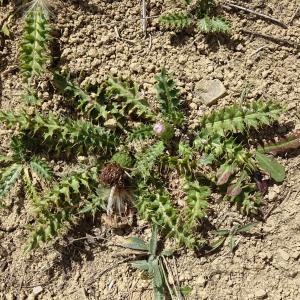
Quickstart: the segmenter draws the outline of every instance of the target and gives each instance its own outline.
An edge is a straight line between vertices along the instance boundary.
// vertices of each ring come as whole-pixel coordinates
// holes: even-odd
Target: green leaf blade
[[[255,157],[258,165],[262,170],[266,172],[277,182],[281,182],[284,180],[285,176],[285,170],[284,166],[283,166],[273,158],[265,155],[257,151],[255,154]]]

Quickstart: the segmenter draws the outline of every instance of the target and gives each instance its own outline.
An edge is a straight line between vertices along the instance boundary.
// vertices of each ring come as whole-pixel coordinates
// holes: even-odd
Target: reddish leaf
[[[300,131],[297,132],[286,138],[279,141],[279,142],[267,145],[258,149],[259,152],[266,153],[270,153],[276,155],[280,153],[282,153],[287,152],[287,151],[292,149],[296,149],[300,147]]]
[[[262,173],[256,172],[253,176],[254,180],[256,183],[257,190],[261,192],[261,194],[265,195],[268,190],[268,182],[267,180],[263,180],[263,178],[261,174]]]
[[[242,191],[242,189],[239,184],[233,184],[229,186],[228,185],[227,191],[227,195],[234,197],[234,196],[238,196]]]
[[[217,183],[216,183],[218,186],[227,183],[230,177],[234,172],[235,166],[231,165],[230,165],[225,164],[221,166],[217,172]]]

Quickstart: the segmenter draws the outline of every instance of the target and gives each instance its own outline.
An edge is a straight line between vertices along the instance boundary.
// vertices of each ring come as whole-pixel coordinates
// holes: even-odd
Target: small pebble
[[[276,191],[272,190],[270,190],[268,194],[268,199],[272,201],[273,200],[277,197],[277,195]]]
[[[200,95],[199,96],[206,105],[210,105],[215,104],[218,99],[225,95],[226,91],[226,89],[221,81],[217,79],[213,79],[215,80],[202,80],[198,83],[196,84],[195,88],[196,96]]]
[[[43,291],[43,290],[42,286],[37,286],[33,288],[32,293],[37,296],[38,295]]]
[[[284,250],[283,249],[279,249],[278,252],[278,253],[283,260],[288,261],[290,257],[290,255]]]
[[[257,289],[255,292],[255,298],[258,299],[265,299],[267,296],[267,294],[265,290],[261,289]]]
[[[205,277],[200,275],[197,279],[196,282],[196,286],[201,287],[205,287],[206,283],[206,281]]]
[[[238,44],[236,48],[237,51],[242,51],[244,47],[243,46],[242,44]]]
[[[5,299],[9,300],[13,300],[16,299],[14,295],[9,293],[10,294],[6,294],[5,297]]]

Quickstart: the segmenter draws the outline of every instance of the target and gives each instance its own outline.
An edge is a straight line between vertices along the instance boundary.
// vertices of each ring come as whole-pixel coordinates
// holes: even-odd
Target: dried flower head
[[[101,171],[100,178],[101,182],[105,183],[104,184],[112,187],[113,186],[117,186],[121,187],[124,185],[125,173],[122,167],[115,163],[109,163],[105,165]]]
[[[129,206],[132,200],[132,197],[130,193],[126,188],[115,186],[114,185],[111,189],[107,205],[107,214],[110,215],[114,214],[114,213],[121,216],[126,216],[129,211]]]

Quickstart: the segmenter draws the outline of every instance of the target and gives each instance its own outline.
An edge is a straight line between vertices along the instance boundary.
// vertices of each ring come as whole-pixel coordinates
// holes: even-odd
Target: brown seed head
[[[122,186],[124,185],[124,181],[125,173],[124,171],[118,164],[114,163],[108,163],[102,168],[100,176],[100,180],[106,185],[111,186]]]

